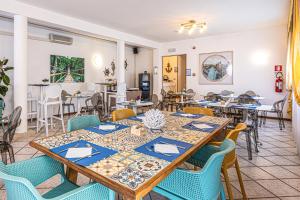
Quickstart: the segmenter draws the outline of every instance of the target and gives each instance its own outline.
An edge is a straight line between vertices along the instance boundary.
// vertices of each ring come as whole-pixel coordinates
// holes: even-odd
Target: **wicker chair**
[[[218,101],[222,100],[222,97],[218,94],[212,92],[208,92],[206,96],[204,98],[205,100],[210,101]]]
[[[115,121],[113,122],[128,118],[129,117],[136,116],[136,115],[132,109],[118,109],[120,110],[116,110],[112,112],[112,121]]]
[[[62,110],[64,115],[64,111],[65,109],[63,108],[67,107],[68,109],[68,113],[70,116],[71,110],[70,108],[72,107],[73,108],[73,112],[75,112],[75,106],[73,102],[72,104],[72,98],[69,98],[67,97],[72,95],[67,92],[68,91],[62,90],[61,94],[62,104]],[[59,109],[58,113],[60,113],[60,111]],[[59,108],[60,110],[60,106]]]
[[[214,116],[214,114],[213,110],[209,108],[195,107],[184,107],[183,110],[183,112],[191,114],[201,114],[210,116]]]
[[[4,180],[7,196],[7,200],[77,200],[82,200],[80,199],[89,200],[115,200],[115,193],[111,190],[100,184],[96,183],[91,183],[80,187],[70,182],[65,175],[64,170],[64,166],[57,161],[49,157],[45,156],[40,156],[32,159],[19,162],[7,165],[5,165],[0,161],[0,179]],[[56,175],[60,175],[61,179],[61,184],[46,193],[41,195],[35,187],[46,181]]]
[[[257,96],[258,96],[254,91],[250,90],[249,90],[244,93],[252,97]]]
[[[7,163],[7,152],[9,155],[10,161],[11,163],[15,162],[14,155],[13,147],[12,147],[11,143],[14,137],[16,129],[20,124],[21,122],[20,116],[22,111],[22,109],[19,105],[18,107],[16,107],[12,113],[8,118],[7,123],[7,128],[5,128],[3,135],[2,141],[0,141],[0,149],[2,160],[6,165]]]
[[[87,111],[90,114],[95,114],[97,110],[99,118],[101,118],[103,113],[104,108],[103,104],[103,100],[101,94],[97,92],[92,95],[92,97],[88,98],[87,98],[85,102],[86,106],[82,107],[81,110],[82,111],[86,113]]]

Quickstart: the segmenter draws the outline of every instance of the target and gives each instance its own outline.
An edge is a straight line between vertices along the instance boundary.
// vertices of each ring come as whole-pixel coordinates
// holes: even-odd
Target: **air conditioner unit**
[[[65,36],[55,34],[51,33],[49,35],[49,41],[55,43],[63,44],[68,45],[72,45],[73,41],[73,38]]]

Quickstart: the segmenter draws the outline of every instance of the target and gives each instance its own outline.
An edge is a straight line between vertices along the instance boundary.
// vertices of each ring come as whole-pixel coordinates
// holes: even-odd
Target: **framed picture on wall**
[[[53,83],[67,83],[84,82],[84,58],[72,57],[63,56],[55,55],[50,55],[50,82]]]
[[[233,51],[222,51],[224,52],[203,53],[199,55],[200,62],[199,71],[199,84],[202,85],[232,85],[233,83]]]

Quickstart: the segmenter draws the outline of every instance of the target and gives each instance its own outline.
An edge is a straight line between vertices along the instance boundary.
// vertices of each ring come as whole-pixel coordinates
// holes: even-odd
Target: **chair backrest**
[[[246,94],[253,97],[254,96],[258,96],[254,91],[250,90],[246,91],[245,94]]]
[[[184,107],[183,110],[183,112],[193,114],[201,114],[210,116],[214,116],[214,114],[213,110],[209,108],[195,107]]]
[[[94,115],[83,115],[81,116],[77,116],[72,118],[68,120],[67,125],[67,132],[69,132],[82,129],[84,128],[98,126],[100,124],[100,120],[99,120],[98,116]]]
[[[91,103],[94,107],[98,106],[102,104],[102,97],[100,93],[98,92],[96,93],[94,93],[91,98]]]
[[[194,90],[193,89],[190,89],[186,90],[186,93],[194,93]]]
[[[220,95],[222,95],[226,96],[230,95],[234,93],[233,91],[226,90],[222,90],[224,91],[221,91]]]
[[[20,116],[22,111],[22,107],[21,106],[17,106],[10,115],[8,119],[7,128],[4,132],[3,137],[3,141],[4,141],[10,144],[12,141],[15,134],[16,128],[20,125],[21,121]]]
[[[237,101],[238,103],[243,104],[261,104],[256,100],[251,97],[253,96],[251,96],[247,94],[242,94],[238,96]]]
[[[217,199],[220,193],[220,187],[217,187],[221,184],[221,168],[224,157],[235,148],[235,142],[230,139],[225,139],[220,147],[220,151],[216,153],[212,154],[200,172],[202,172],[202,179],[198,180],[201,182],[202,189],[201,187],[202,194],[197,197],[199,198],[190,198],[193,199],[203,199],[208,200],[213,199]],[[200,197],[204,197],[205,198],[200,198]]]
[[[62,90],[61,93],[61,98],[62,102],[64,102],[69,98],[66,96],[71,96],[66,90]]]
[[[58,174],[65,178],[63,165],[49,157],[45,156],[42,156],[31,159],[7,165],[4,165],[0,160],[0,177],[4,182],[8,200],[16,200],[20,199],[25,200],[44,200],[38,192],[35,187],[40,184],[44,182],[50,178]]]
[[[281,111],[282,112],[286,101],[287,99],[287,94],[284,98],[278,101],[277,101],[273,104],[273,108],[277,111]]]
[[[235,143],[229,139],[225,139],[220,147],[216,147],[215,153],[211,154],[207,161],[203,167],[200,171],[190,171],[184,170],[182,173],[178,172],[179,173],[174,172],[175,176],[171,176],[166,178],[167,179],[171,177],[173,179],[161,182],[159,186],[170,188],[174,188],[174,183],[181,181],[180,186],[184,185],[186,187],[176,187],[176,191],[171,191],[179,195],[184,199],[189,199],[194,200],[198,199],[205,200],[216,200],[220,195],[222,185],[221,180],[221,169],[223,160],[226,154],[232,151],[235,147]]]
[[[61,93],[62,89],[60,85],[56,84],[54,85],[50,85],[46,87],[45,92],[45,99],[43,100],[47,101],[49,99],[59,99],[60,101],[61,97]]]
[[[240,133],[241,132],[247,129],[247,125],[244,123],[238,123],[234,129],[229,132],[226,136],[226,139],[229,139],[233,140],[236,144],[237,140],[237,139]],[[235,147],[231,152],[227,153],[225,157],[223,162],[223,166],[225,166],[225,168],[229,168],[230,167],[234,164],[236,159],[236,156]]]
[[[236,143],[238,136],[240,132],[245,130],[247,127],[248,126],[244,123],[238,123],[233,130],[230,130],[230,131],[226,136],[227,139],[231,139],[232,140]]]
[[[120,110],[116,110],[112,112],[112,121],[117,121],[128,118],[129,117],[136,116],[136,115],[132,109],[118,109]]]
[[[219,95],[212,92],[208,92],[206,96],[204,98],[205,100],[212,101],[218,101],[222,99],[223,98],[219,96]]]

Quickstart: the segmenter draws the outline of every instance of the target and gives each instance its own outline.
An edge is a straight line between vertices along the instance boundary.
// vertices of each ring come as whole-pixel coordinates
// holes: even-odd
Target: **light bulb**
[[[178,32],[180,35],[184,30],[184,26],[182,24]]]

